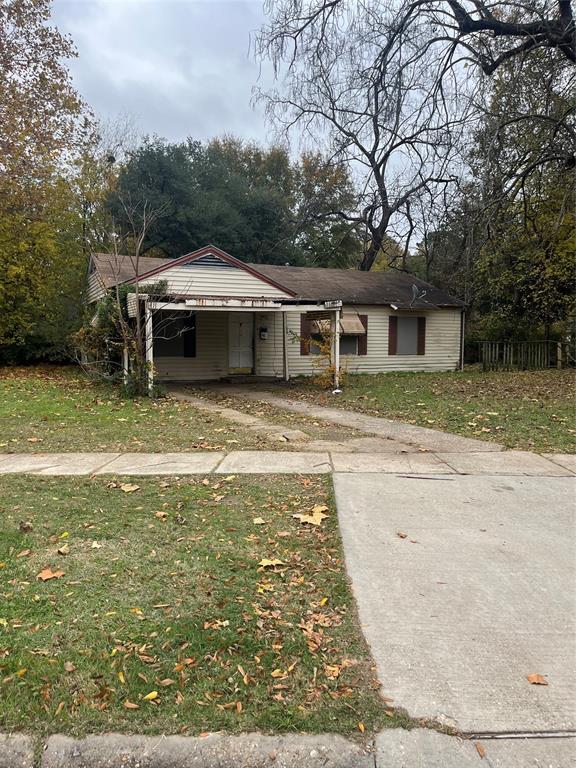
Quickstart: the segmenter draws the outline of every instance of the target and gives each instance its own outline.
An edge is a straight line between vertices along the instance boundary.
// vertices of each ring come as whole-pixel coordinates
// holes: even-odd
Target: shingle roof
[[[297,294],[298,298],[316,301],[321,300],[341,300],[345,304],[388,305],[394,304],[400,309],[412,308],[419,309],[442,307],[461,307],[465,304],[458,299],[420,279],[408,274],[394,271],[376,272],[364,272],[356,270],[251,264],[253,268]],[[426,292],[422,298],[413,301],[413,285],[418,288],[420,293]]]
[[[399,309],[429,309],[441,307],[464,307],[463,302],[426,282],[408,274],[391,270],[382,272],[365,272],[354,270],[256,264],[246,264],[253,272],[259,272],[263,277],[273,281],[296,295],[296,299],[315,301],[340,300],[347,305],[393,305]],[[106,288],[132,279],[136,276],[133,260],[127,256],[98,253],[93,253],[93,263]],[[168,258],[140,257],[138,272],[142,275],[162,267],[168,267],[176,260]],[[421,297],[414,301],[413,286],[417,287]]]
[[[117,254],[93,253],[92,256],[94,266],[105,288],[110,288],[118,283],[122,283],[136,277],[136,272],[134,260],[130,257],[126,255]],[[138,273],[142,275],[152,270],[169,264],[173,259],[140,256],[138,263]]]

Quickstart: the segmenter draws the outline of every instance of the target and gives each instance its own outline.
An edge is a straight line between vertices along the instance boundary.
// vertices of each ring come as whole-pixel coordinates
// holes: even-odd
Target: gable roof
[[[392,306],[398,309],[429,309],[453,307],[464,307],[464,302],[422,280],[408,274],[391,270],[382,272],[364,272],[357,270],[287,266],[247,263],[240,261],[215,246],[207,246],[178,258],[139,257],[139,280],[154,278],[162,279],[162,273],[173,267],[190,263],[213,255],[225,263],[243,270],[301,301],[321,301],[340,300],[346,305],[379,305]],[[112,254],[93,253],[92,263],[106,290],[118,283],[133,282],[136,277],[134,261],[130,257]],[[424,295],[414,301],[413,295],[413,285]]]
[[[394,271],[374,272],[366,272],[354,270],[254,264],[253,267],[261,273],[276,280],[288,289],[294,292],[296,298],[316,301],[341,300],[344,304],[393,305],[400,309],[431,309],[441,307],[463,307],[465,303],[424,281],[406,273]],[[413,285],[426,295],[413,302]]]
[[[215,246],[208,245],[177,258],[139,257],[137,271],[135,259],[127,255],[94,253],[92,257],[92,263],[106,289],[120,283],[132,282],[136,280],[147,280],[153,277],[160,279],[163,272],[172,268],[185,265],[214,256],[220,261],[230,266],[239,268],[260,280],[289,295],[293,295],[292,291],[279,283],[272,277],[267,276],[257,270],[251,265],[241,261]]]

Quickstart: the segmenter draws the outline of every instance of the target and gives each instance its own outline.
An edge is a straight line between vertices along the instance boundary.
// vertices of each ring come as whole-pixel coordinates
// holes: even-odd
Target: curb
[[[539,764],[548,768],[576,768],[576,735],[559,735],[554,738],[521,737],[483,738],[473,741],[421,728],[411,730],[393,729],[380,732],[374,741],[359,744],[334,734],[266,736],[257,733],[232,736],[222,733],[209,734],[204,737],[170,736],[129,736],[114,733],[90,736],[80,739],[59,735],[49,736],[41,753],[31,737],[23,735],[0,736],[0,768],[482,768],[533,768]]]

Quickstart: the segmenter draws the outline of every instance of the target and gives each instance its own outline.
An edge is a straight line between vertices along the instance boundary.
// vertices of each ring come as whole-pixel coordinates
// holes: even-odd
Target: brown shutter
[[[367,355],[368,351],[368,315],[359,315],[360,322],[361,322],[364,328],[365,332],[364,334],[358,336],[358,355]]]
[[[304,314],[300,314],[300,355],[305,356],[310,354],[311,325],[311,320]]]
[[[388,355],[397,355],[397,344],[398,322],[398,317],[390,314],[389,318],[388,341]]]
[[[417,355],[425,355],[426,329],[426,317],[417,317]]]

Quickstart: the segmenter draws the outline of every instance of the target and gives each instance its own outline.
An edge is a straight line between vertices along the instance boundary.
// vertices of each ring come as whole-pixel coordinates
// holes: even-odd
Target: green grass
[[[556,370],[517,372],[484,372],[472,368],[459,372],[431,373],[390,373],[374,375],[351,375],[347,377],[342,393],[337,400],[330,394],[320,392],[308,381],[299,380],[289,385],[289,393],[325,405],[338,406],[475,438],[499,442],[510,448],[548,452],[576,452],[575,372],[571,370]]]
[[[0,730],[22,729],[41,736],[54,731],[75,734],[111,731],[150,733],[199,733],[207,731],[322,732],[359,733],[358,724],[363,723],[368,734],[385,725],[410,725],[399,713],[384,713],[367,648],[362,638],[346,577],[330,488],[326,478],[270,477],[112,480],[6,477],[0,479],[0,704]],[[304,525],[291,515],[309,511],[316,505],[326,505],[328,516],[319,527]],[[63,576],[42,582],[37,575],[47,567]],[[129,494],[120,487],[122,481],[140,486]],[[282,562],[270,568],[259,564],[265,558]],[[155,690],[159,695],[151,702],[144,698]]]
[[[75,451],[128,451],[139,452],[255,449],[269,448],[271,444],[247,429],[215,416],[201,412],[186,403],[167,399],[123,398],[119,387],[90,381],[77,367],[36,366],[34,367],[0,369],[0,452]]]

